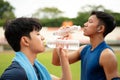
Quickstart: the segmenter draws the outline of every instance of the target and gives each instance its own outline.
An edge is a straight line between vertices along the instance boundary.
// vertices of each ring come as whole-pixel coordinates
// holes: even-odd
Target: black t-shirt
[[[0,79],[1,80],[28,80],[25,70],[21,67],[19,63],[15,61],[13,61],[11,65],[5,70]],[[36,71],[38,71],[36,67],[34,66],[33,66],[38,77],[40,80],[40,76],[38,76],[38,72]]]

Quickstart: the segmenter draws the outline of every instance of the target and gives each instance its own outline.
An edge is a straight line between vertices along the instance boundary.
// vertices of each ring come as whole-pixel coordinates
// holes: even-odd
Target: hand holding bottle
[[[79,30],[80,28],[80,26],[70,26],[72,27],[61,28],[53,33],[54,34],[52,35],[59,36],[59,39],[51,40],[50,40],[46,42],[47,46],[47,47],[52,48],[56,48],[56,46],[57,44],[62,45],[63,45],[63,49],[76,50],[78,49],[80,44],[79,45],[79,40],[71,40],[71,33]]]

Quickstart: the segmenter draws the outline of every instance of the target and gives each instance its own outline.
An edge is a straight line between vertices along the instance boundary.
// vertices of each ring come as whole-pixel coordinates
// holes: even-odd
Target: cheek
[[[38,46],[38,43],[40,47],[44,47],[44,43],[42,39],[41,41],[40,37],[36,43]]]
[[[91,35],[96,33],[96,29],[92,27],[86,27],[88,28],[84,29],[84,35],[87,36]]]
[[[39,43],[41,45],[37,46],[39,51],[41,52],[45,51],[45,47],[42,41]]]
[[[31,46],[34,46],[34,48],[37,47],[41,47],[42,43],[42,41],[38,38],[34,38],[31,42]]]
[[[43,52],[45,49],[45,47],[42,41],[37,39],[37,40],[34,41],[31,46],[34,51],[38,53],[39,52]]]
[[[38,38],[35,42],[36,45],[38,46],[42,46],[43,44],[42,40]]]

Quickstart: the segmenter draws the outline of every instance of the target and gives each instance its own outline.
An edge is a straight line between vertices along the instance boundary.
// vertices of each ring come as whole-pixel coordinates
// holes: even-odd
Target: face
[[[88,37],[93,36],[97,34],[99,19],[95,16],[97,15],[91,15],[88,20],[84,25],[84,29],[83,29],[85,37],[86,36],[90,36]]]
[[[29,44],[29,46],[31,50],[32,51],[36,53],[43,52],[45,49],[43,41],[44,41],[44,37],[39,33],[41,32],[36,31],[32,31],[30,34],[31,38]]]

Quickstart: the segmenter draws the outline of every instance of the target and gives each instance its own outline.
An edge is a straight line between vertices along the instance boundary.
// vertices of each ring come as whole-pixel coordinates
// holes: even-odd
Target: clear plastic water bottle
[[[50,48],[56,48],[56,44],[62,44],[64,49],[72,50],[76,50],[79,49],[79,44],[80,46],[79,40],[64,40],[59,39],[55,40],[50,40],[46,42],[47,47]]]
[[[80,30],[81,27],[79,26],[75,26],[74,24],[74,26],[63,28],[65,29],[60,29],[54,32],[53,35],[62,36],[64,36],[71,32],[77,31]]]

